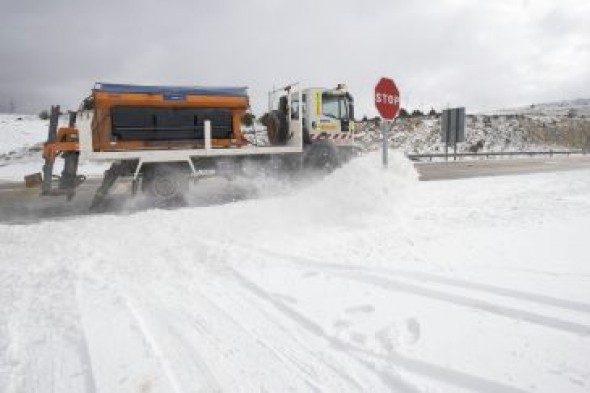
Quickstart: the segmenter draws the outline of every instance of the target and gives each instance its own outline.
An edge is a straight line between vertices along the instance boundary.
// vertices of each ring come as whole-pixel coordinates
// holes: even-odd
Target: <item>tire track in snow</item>
[[[367,273],[384,274],[389,276],[402,277],[424,282],[429,282],[488,293],[499,296],[508,297],[554,307],[566,309],[590,314],[590,304],[586,303],[563,299],[540,294],[534,293],[482,283],[478,283],[462,279],[452,278],[430,273],[419,272],[406,270],[386,268],[348,265],[326,262],[311,259],[292,256],[250,245],[237,245],[245,250],[256,251],[271,256],[280,258],[299,265],[316,268],[323,271],[343,271]]]
[[[232,302],[224,302],[231,307],[220,307],[215,300],[220,296],[230,300],[234,297],[239,300],[250,295],[238,286],[231,287],[222,283],[235,284],[232,276],[218,263],[195,267],[188,259],[186,264],[178,263],[166,264],[166,271],[147,269],[127,278],[119,277],[114,281],[110,270],[104,272],[92,271],[93,281],[99,280],[99,292],[92,297],[100,303],[105,302],[100,293],[115,298],[124,324],[128,325],[134,320],[133,326],[137,339],[143,334],[147,352],[155,353],[163,379],[170,381],[169,391],[188,391],[179,387],[190,387],[195,390],[195,384],[186,383],[195,373],[195,365],[199,368],[197,374],[201,373],[205,364],[218,375],[223,375],[224,391],[242,391],[257,390],[259,381],[261,386],[271,385],[270,391],[281,391],[282,387],[297,386],[297,391],[332,391],[331,386],[341,387],[335,391],[363,391],[364,389],[345,373],[328,363],[321,364],[323,353],[315,354],[307,349],[305,343],[299,346],[293,346],[291,336],[284,334],[285,328],[276,324],[276,318],[262,318],[250,301],[238,303],[242,308],[233,307]],[[203,290],[200,283],[221,283],[220,292],[209,286],[212,290]],[[205,386],[204,391],[222,391],[218,383]],[[200,352],[203,356],[200,363],[195,361]],[[267,329],[269,324],[277,325],[273,330]],[[236,315],[244,317],[245,321],[236,319]],[[214,274],[204,275],[210,268]],[[110,331],[111,323],[103,324]],[[190,356],[191,350],[197,356]],[[322,383],[329,387],[321,388]]]
[[[80,326],[81,343],[78,347],[80,354],[81,358],[87,367],[85,375],[86,386],[88,392],[97,393],[96,383],[92,361],[88,339],[83,323],[82,318],[83,309],[80,306],[79,300],[80,286],[80,282],[78,281],[75,287],[75,295],[78,318]]]
[[[386,277],[358,272],[353,273],[337,273],[337,275],[352,281],[373,285],[391,291],[405,292],[435,300],[447,302],[455,305],[478,309],[484,311],[502,316],[525,321],[542,326],[556,329],[567,332],[584,336],[590,336],[590,326],[568,321],[554,317],[550,317],[520,309],[506,306],[502,306],[485,301],[448,293],[440,290],[425,287]]]
[[[238,283],[258,298],[269,304],[307,331],[329,343],[331,346],[361,365],[370,372],[375,375],[389,388],[397,389],[394,391],[415,392],[420,392],[419,388],[403,380],[399,375],[393,376],[389,373],[384,372],[377,370],[374,366],[362,359],[351,355],[347,350],[350,349],[349,344],[335,337],[328,335],[322,327],[277,299],[253,282],[232,268],[232,273]]]
[[[402,277],[412,279],[423,282],[431,282],[459,288],[489,293],[495,295],[517,299],[548,306],[560,308],[590,314],[590,304],[563,299],[509,288],[500,287],[488,284],[470,281],[463,279],[452,278],[434,274],[383,268],[372,268],[364,269],[360,267],[356,268],[346,268],[338,265],[334,265],[329,268],[348,270],[361,271]]]
[[[300,372],[308,377],[312,376],[308,369],[307,371],[298,360],[273,347],[259,337],[254,336],[244,325],[239,323],[231,317],[230,313],[224,311],[212,303],[214,307],[218,308],[223,318],[231,321],[231,325],[235,335],[237,331],[241,331],[249,340],[240,340],[240,344],[245,344],[245,342],[253,343],[282,365],[286,369],[296,368],[296,372]],[[322,389],[312,380],[304,378],[304,382],[314,389],[314,391],[322,391]],[[250,346],[251,356],[258,358],[262,356],[259,349],[254,350]],[[209,340],[220,342],[219,336],[210,335]],[[343,379],[360,388],[359,386],[354,384],[354,381],[348,379],[346,375],[340,375]]]
[[[307,387],[317,392],[324,391],[313,379],[317,379],[316,370],[312,365],[315,360],[331,371],[356,391],[361,391],[365,390],[358,382],[334,365],[327,362],[312,351],[306,350],[304,345],[298,348],[299,352],[305,351],[305,356],[309,356],[314,359],[301,359],[301,355],[288,353],[278,347],[280,343],[272,345],[267,342],[269,331],[267,330],[263,337],[254,334],[252,330],[259,331],[261,326],[267,329],[269,324],[275,325],[282,331],[286,330],[276,318],[276,315],[270,315],[258,306],[248,315],[253,315],[257,312],[265,315],[265,320],[251,328],[247,328],[244,322],[235,319],[231,312],[220,306],[212,297],[205,294],[199,289],[191,288],[190,299],[200,299],[206,302],[216,311],[212,314],[209,310],[204,314],[208,320],[215,314],[228,321],[231,326],[234,336],[238,330],[247,337],[249,342],[255,343],[255,348],[259,347],[276,359],[287,369],[295,369],[310,378],[302,378]],[[213,270],[215,280],[231,280],[234,285],[233,271],[228,267],[221,269],[217,268]],[[245,293],[237,293],[233,290],[230,296],[234,296],[242,300],[249,291]],[[213,340],[219,342],[219,330],[208,334]],[[242,308],[239,313],[245,314]],[[242,338],[239,343],[245,343]],[[293,337],[289,341],[297,339]],[[254,351],[254,347],[249,349]]]
[[[246,290],[247,293],[254,294],[256,299],[260,299],[260,294],[253,291],[242,283],[238,278],[239,273],[231,267],[229,263],[224,262],[222,265],[208,266],[208,270],[212,271],[218,278],[231,279],[233,283],[237,283]],[[386,386],[394,385],[406,392],[416,392],[420,391],[414,386],[400,381],[389,380],[391,375],[386,375],[374,369],[371,365],[345,353],[350,359],[356,362],[360,362],[368,371],[382,381],[387,381]],[[346,381],[358,391],[367,391],[360,384],[334,365],[325,361],[312,352],[310,352],[311,355],[342,378],[342,380]],[[235,246],[234,242],[215,241],[203,239],[196,240],[206,247],[210,247],[217,250]],[[298,321],[291,316],[287,315],[289,321],[294,322],[296,327],[301,327],[301,321]],[[311,332],[314,336],[318,336],[317,331],[308,327],[303,330],[307,333]],[[269,321],[280,326],[280,322],[276,321],[276,315],[270,315]],[[260,312],[266,314],[260,306],[257,306]],[[275,310],[277,305],[271,304]],[[270,294],[265,294],[271,299]],[[321,331],[322,329],[318,326]]]
[[[171,366],[167,359],[164,355],[158,343],[155,339],[148,327],[144,319],[130,298],[126,293],[120,293],[124,301],[123,303],[137,323],[137,325],[145,340],[158,360],[172,388],[174,393],[183,393],[185,389],[182,389],[174,372],[173,371]]]
[[[399,376],[394,377],[388,373],[379,370],[369,362],[351,354],[356,353],[367,357],[372,360],[389,363],[393,362],[411,372],[422,376],[428,379],[434,378],[452,385],[461,387],[480,392],[499,393],[525,393],[526,391],[494,381],[443,367],[423,361],[406,357],[402,355],[393,353],[388,356],[380,355],[367,350],[360,349],[336,337],[327,334],[323,328],[291,307],[276,299],[262,288],[234,269],[232,269],[235,277],[239,283],[261,299],[270,304],[304,328],[319,337],[325,340],[333,347],[347,355],[378,376],[389,388],[400,389],[404,391],[413,392],[420,391],[417,387],[405,381]]]
[[[18,274],[7,274],[3,287],[9,293],[0,295],[0,301],[9,301],[10,307],[2,307],[7,316],[5,333],[6,342],[5,353],[0,352],[0,357],[7,356],[8,361],[6,371],[7,379],[6,386],[0,378],[0,391],[19,392],[40,392],[49,391],[97,393],[97,387],[90,357],[87,339],[81,321],[81,313],[76,302],[76,276],[70,268],[50,269],[41,262],[33,270],[24,263],[18,267]]]
[[[349,280],[377,286],[384,289],[409,293],[432,299],[447,302],[459,306],[464,306],[477,309],[501,316],[519,320],[583,336],[590,336],[590,326],[517,308],[495,304],[488,301],[473,299],[439,290],[405,282],[391,277],[400,277],[425,283],[432,282],[445,285],[524,300],[544,305],[586,313],[590,313],[590,305],[584,303],[572,301],[484,284],[474,283],[464,280],[460,280],[439,276],[434,274],[382,268],[374,268],[327,263],[301,258],[297,258],[256,247],[237,246],[246,250],[255,251],[279,258],[295,265],[311,267],[320,271],[341,277]]]
[[[318,325],[304,316],[288,305],[272,296],[236,270],[232,269],[237,278],[242,284],[256,295],[268,302],[306,329],[330,342],[335,348],[343,348],[348,351],[361,354],[374,360],[385,361],[391,359],[409,371],[427,378],[434,376],[439,379],[448,383],[478,391],[497,392],[522,392],[522,390],[501,383],[465,373],[396,354],[389,358],[360,349],[329,335]],[[297,258],[253,247],[232,243],[232,246],[243,252],[249,252],[255,256],[257,252],[281,259],[272,262],[287,263],[297,268],[306,267],[312,267],[330,275],[336,275],[343,279],[355,281],[355,277],[352,273],[375,276],[367,272],[372,270],[361,267],[322,263],[318,261]],[[586,331],[586,326],[577,324],[571,324],[566,321],[556,320],[549,318],[549,325],[578,333]],[[525,315],[533,322],[542,324],[548,321],[544,316],[530,313]],[[439,292],[446,296],[451,296],[443,301],[452,301],[454,296],[442,291],[433,290],[435,293],[422,293],[418,295],[435,295],[426,297],[435,299]],[[438,279],[438,276],[411,272],[402,272],[411,274],[407,276],[416,279],[431,276]],[[504,307],[488,303],[482,307],[486,311],[498,313],[496,309]],[[202,242],[208,246],[219,247],[219,242],[206,240]],[[516,315],[498,314],[505,317],[509,316],[521,319],[522,315],[517,313],[522,310],[514,309]],[[414,284],[408,284],[403,281],[395,280],[402,283],[420,290],[424,288]],[[376,285],[376,283],[364,281],[358,281],[362,284]],[[396,275],[398,271],[387,271],[387,274]],[[384,280],[388,280],[388,278],[381,276],[376,276]],[[386,289],[394,290],[390,284]],[[463,304],[470,307],[473,303]],[[356,358],[360,363],[364,360]],[[379,272],[383,275],[383,269]]]
[[[78,350],[80,358],[85,366],[84,373],[84,377],[86,388],[86,392],[91,393],[96,393],[96,383],[92,363],[89,348],[87,337],[83,328],[81,326],[80,331],[80,343],[78,346]]]
[[[101,381],[101,388],[110,391],[152,391],[151,389],[175,393],[179,392],[194,391],[199,387],[208,392],[217,392],[221,390],[203,362],[194,362],[199,369],[191,369],[191,383],[182,383],[168,357],[170,350],[169,343],[162,341],[142,311],[144,305],[129,292],[132,288],[122,285],[120,281],[115,281],[111,278],[101,277],[95,272],[91,278],[87,277],[80,284],[80,294],[79,301],[86,318],[86,328],[90,329],[91,344],[95,344],[91,353],[95,358],[96,365],[102,375],[109,375],[108,381]],[[190,385],[192,390],[185,388]],[[196,360],[194,356],[190,360]],[[118,352],[112,354],[113,350]]]
[[[323,353],[317,354],[307,349],[303,341],[300,346],[292,346],[293,337],[285,334],[286,328],[278,323],[276,313],[269,318],[256,304],[243,299],[251,297],[249,293],[236,286],[231,271],[223,263],[211,265],[191,266],[189,271],[181,265],[174,265],[174,274],[181,274],[174,281],[174,287],[163,288],[161,293],[150,292],[147,299],[143,289],[151,284],[144,281],[141,287],[128,288],[126,298],[142,298],[142,302],[132,301],[138,311],[146,307],[157,314],[148,321],[159,342],[174,348],[177,341],[185,350],[203,354],[203,364],[207,363],[218,373],[225,374],[224,384],[227,391],[257,389],[256,382],[260,381],[260,385],[276,385],[269,391],[281,390],[285,387],[298,385],[297,390],[325,391],[320,385],[328,383],[327,391],[333,391],[332,386],[338,386],[337,391],[367,391],[349,375],[323,359]],[[182,363],[174,363],[181,373],[191,364],[192,358],[187,356]],[[216,284],[203,289],[203,285],[195,286],[194,278],[197,274],[199,282]],[[239,382],[244,374],[250,375],[247,382]],[[261,368],[254,367],[252,359],[261,364]],[[234,315],[247,316],[244,320],[236,319]],[[337,383],[329,384],[330,379]],[[219,299],[226,300],[218,304]],[[177,355],[175,361],[180,362]],[[186,299],[192,300],[187,304]]]
[[[203,347],[203,341],[208,341],[210,347],[216,347],[216,353],[226,353],[232,351],[232,346],[230,342],[224,346],[222,341],[219,336],[223,334],[214,323],[214,320],[221,321],[221,325],[228,331],[232,331],[234,335],[239,336],[244,335],[248,340],[239,339],[242,344],[246,341],[258,344],[266,349],[269,349],[266,344],[250,334],[239,322],[232,317],[230,313],[217,306],[209,297],[197,290],[190,291],[190,297],[193,303],[200,303],[199,313],[179,315],[169,310],[164,310],[169,318],[168,320],[176,322],[173,324],[167,324],[166,328],[171,331],[182,341],[183,345],[187,345],[197,352],[202,351]],[[193,329],[192,334],[179,327],[177,323],[182,320],[184,326],[188,326]],[[193,345],[190,341],[198,336],[201,345]],[[203,302],[207,302],[208,306],[203,307]],[[211,312],[211,308],[216,311]],[[277,353],[272,352],[273,356]],[[283,360],[277,357],[278,360]]]

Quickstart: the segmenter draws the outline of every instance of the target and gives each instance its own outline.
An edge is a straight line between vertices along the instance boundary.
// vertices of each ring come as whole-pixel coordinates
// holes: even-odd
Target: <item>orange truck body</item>
[[[188,149],[203,148],[204,140],[195,133],[186,137],[167,138],[165,132],[157,139],[145,138],[134,139],[132,134],[123,139],[115,137],[114,131],[115,127],[113,116],[114,111],[137,110],[145,111],[156,110],[161,114],[172,113],[185,110],[201,110],[224,111],[227,129],[224,137],[212,138],[211,145],[217,148],[241,147],[247,143],[241,132],[241,118],[249,107],[249,100],[244,88],[161,87],[153,86],[96,84],[91,96],[84,102],[90,103],[94,115],[91,123],[92,133],[92,151],[99,152],[175,149]],[[76,127],[62,127],[57,132],[57,137],[44,145],[44,157],[52,160],[61,153],[79,151],[77,132]],[[157,130],[157,126],[152,124],[153,130]]]

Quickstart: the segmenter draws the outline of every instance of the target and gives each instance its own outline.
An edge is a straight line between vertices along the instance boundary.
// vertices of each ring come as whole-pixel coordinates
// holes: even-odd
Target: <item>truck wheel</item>
[[[333,143],[329,141],[317,141],[310,145],[306,146],[304,161],[306,167],[318,170],[322,170],[330,172],[337,168],[340,164],[337,150]]]
[[[281,112],[282,111],[274,110],[268,113],[267,113],[260,118],[261,123],[267,127],[267,131],[270,144],[274,146],[279,146],[287,144],[288,134],[288,124],[286,115]]]
[[[143,174],[142,190],[156,200],[156,202],[166,202],[178,200],[184,200],[184,197],[188,190],[189,175],[182,167],[175,165],[152,165],[146,167]]]

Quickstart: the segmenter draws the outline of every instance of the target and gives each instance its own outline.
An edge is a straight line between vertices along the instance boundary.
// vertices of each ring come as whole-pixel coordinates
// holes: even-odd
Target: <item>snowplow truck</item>
[[[112,163],[94,197],[92,208],[100,206],[119,177],[132,178],[132,193],[140,190],[159,201],[181,200],[187,191],[190,179],[239,173],[245,160],[254,160],[265,164],[292,169],[307,167],[331,169],[353,154],[353,98],[342,88],[300,90],[297,84],[269,92],[269,111],[260,121],[267,126],[268,144],[261,145],[246,138],[241,119],[249,109],[249,98],[245,87],[150,86],[103,83],[97,83],[76,113],[70,113],[68,126],[58,127],[59,106],[51,107],[48,137],[43,150],[42,195],[66,195],[70,200],[75,194],[76,189],[86,178],[78,173],[79,160],[105,161]],[[54,163],[59,156],[65,160],[60,177],[53,175]],[[79,114],[89,114],[92,121],[80,121]]]

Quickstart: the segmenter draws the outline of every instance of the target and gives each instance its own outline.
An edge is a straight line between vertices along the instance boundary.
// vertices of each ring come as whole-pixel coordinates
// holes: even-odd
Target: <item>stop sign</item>
[[[381,78],[375,87],[375,105],[382,118],[389,120],[395,118],[400,108],[399,92],[393,80],[388,78]]]

